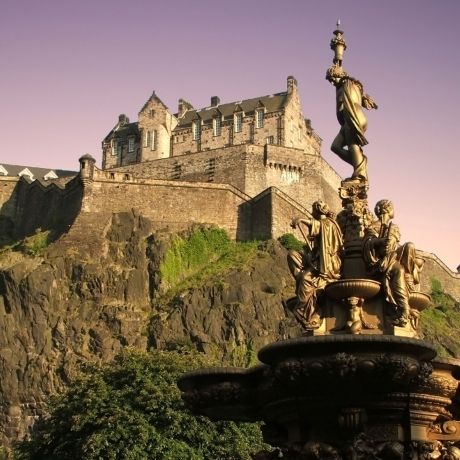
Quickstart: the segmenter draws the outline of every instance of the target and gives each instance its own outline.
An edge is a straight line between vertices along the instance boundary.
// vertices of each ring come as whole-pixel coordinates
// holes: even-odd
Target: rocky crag
[[[73,376],[82,362],[109,362],[124,346],[145,350],[150,347],[171,348],[180,345],[190,345],[232,360],[237,365],[250,361],[258,348],[275,340],[299,334],[297,327],[286,314],[281,300],[292,293],[293,288],[285,260],[285,250],[276,242],[267,242],[257,249],[238,270],[227,269],[216,278],[192,288],[182,283],[182,289],[174,290],[160,279],[160,266],[175,237],[167,232],[152,233],[150,222],[142,216],[132,212],[113,215],[99,237],[91,236],[90,251],[81,238],[80,244],[72,244],[70,234],[48,246],[40,256],[31,257],[12,251],[4,251],[1,256],[0,283],[0,403],[1,407],[0,424],[4,444],[23,437],[36,418],[43,413],[45,402],[50,395],[59,391]]]

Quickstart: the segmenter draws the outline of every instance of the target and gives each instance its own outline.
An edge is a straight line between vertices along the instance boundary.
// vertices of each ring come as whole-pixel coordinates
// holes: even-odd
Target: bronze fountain
[[[367,194],[369,188],[366,157],[363,152],[367,122],[363,109],[377,108],[375,101],[365,93],[361,82],[347,74],[342,66],[346,44],[338,23],[331,44],[335,56],[325,78],[336,87],[337,113],[340,129],[330,149],[354,168],[351,177],[342,181],[339,192],[343,209],[336,217],[321,200],[313,204],[311,217],[295,218],[292,223],[306,238],[303,252],[289,251],[288,264],[296,284],[296,296],[285,303],[305,332],[301,337],[277,342],[262,348],[258,355],[261,365],[251,368],[221,368],[203,369],[184,375],[178,383],[185,400],[195,413],[205,415],[214,420],[261,421],[264,439],[275,450],[256,453],[254,460],[282,459],[291,460],[332,459],[366,460],[371,459],[460,459],[460,449],[454,445],[460,438],[460,416],[458,386],[460,378],[460,360],[436,358],[434,346],[419,339],[418,320],[421,311],[431,306],[430,296],[420,292],[420,272],[424,265],[411,242],[401,244],[399,230],[394,221],[393,204],[388,200],[379,200],[372,214],[368,207]]]

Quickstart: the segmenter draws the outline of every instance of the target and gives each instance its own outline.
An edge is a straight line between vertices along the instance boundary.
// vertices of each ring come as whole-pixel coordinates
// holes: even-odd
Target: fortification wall
[[[16,188],[19,181],[19,178],[8,177],[0,176],[0,216],[7,217],[14,217],[15,213],[16,206],[17,200],[16,194],[14,193]]]
[[[309,209],[314,201],[320,199],[326,201],[334,211],[338,212],[341,206],[337,191],[340,185],[340,178],[324,159],[316,154],[311,155],[302,150],[272,145],[261,146],[249,144],[224,148],[137,164],[116,168],[106,171],[113,174],[113,178],[117,177],[114,173],[128,173],[137,179],[164,179],[213,182],[232,185],[250,196],[255,197],[264,190],[273,186],[281,190]]]
[[[38,180],[31,183],[22,178],[0,178],[0,218],[1,222],[0,229],[6,239],[19,239],[34,233],[36,229],[51,230],[57,235],[67,230],[75,219],[80,208],[82,193],[82,188],[80,180],[77,176],[74,180],[60,180],[43,183]]]
[[[172,231],[184,229],[195,223],[213,224],[225,229],[233,239],[250,239],[250,228],[247,224],[251,220],[248,209],[243,206],[249,197],[243,194],[233,187],[225,184],[218,184],[190,182],[180,182],[160,180],[145,180],[127,179],[123,182],[110,179],[110,173],[98,171],[95,175],[95,180],[86,184],[82,208],[82,212],[104,214],[122,212],[132,209],[137,210],[152,221],[154,228],[159,229],[167,228]],[[108,177],[102,175],[107,173]]]
[[[206,182],[215,182],[225,184],[230,184],[240,190],[244,190],[245,183],[244,174],[244,166],[247,150],[258,149],[263,153],[263,147],[251,146],[247,146],[243,145],[230,147],[192,154],[173,157],[116,168],[103,172],[115,173],[119,172],[131,174],[134,179],[157,179],[176,180]]]
[[[460,273],[456,273],[449,269],[435,254],[419,250],[418,249],[418,254],[425,259],[425,264],[421,274],[421,282],[422,290],[429,293],[431,289],[431,279],[435,278],[439,280],[444,290],[447,292],[458,301],[460,301]]]

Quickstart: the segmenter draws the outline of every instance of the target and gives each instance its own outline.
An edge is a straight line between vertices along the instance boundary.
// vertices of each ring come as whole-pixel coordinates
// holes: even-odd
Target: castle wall
[[[326,201],[334,211],[338,212],[341,206],[337,193],[340,183],[340,178],[321,156],[309,155],[303,151],[274,145],[259,146],[255,145],[241,145],[149,162],[141,163],[113,169],[109,172],[125,172],[130,174],[135,178],[177,179],[191,181],[201,181],[221,183],[228,183],[250,196],[254,197],[269,187],[274,186],[291,196],[297,202],[309,209],[314,201],[320,199]]]
[[[302,106],[297,86],[297,80],[293,77],[288,77],[288,96],[284,112],[283,121],[283,141],[280,145],[292,148],[300,149],[311,155],[320,155],[321,145],[321,139],[313,131],[309,123],[306,123],[302,110]]]
[[[418,250],[418,255],[425,259],[425,264],[421,274],[421,287],[423,292],[431,292],[431,279],[435,278],[439,280],[445,292],[447,292],[458,301],[460,302],[460,273],[456,273],[451,270],[434,254]]]
[[[17,197],[15,193],[15,190],[20,179],[18,178],[0,176],[0,216],[12,218],[15,214],[16,205],[17,201]]]
[[[254,146],[235,146],[224,149],[220,149],[161,160],[141,163],[111,170],[109,173],[125,172],[131,174],[133,178],[137,179],[148,178],[156,179],[177,180],[225,183],[231,184],[239,190],[243,190],[245,186],[245,171],[243,166],[245,162],[247,152],[256,149],[263,153],[263,148]]]
[[[83,202],[82,211],[86,213],[93,213],[110,214],[135,209],[151,220],[155,229],[163,229],[167,228],[173,231],[185,229],[196,223],[210,224],[218,226],[226,230],[233,239],[248,239],[250,235],[250,228],[244,227],[244,223],[250,221],[247,208],[239,210],[247,202],[247,197],[233,187],[223,184],[214,184],[157,180],[141,180],[129,179],[122,182],[111,179],[110,173],[98,171],[94,175],[94,181],[89,183],[85,187],[85,196]]]
[[[55,234],[65,232],[70,226],[79,212],[82,194],[82,187],[78,177],[70,181],[65,179],[43,183],[38,180],[30,183],[24,179],[10,178],[0,178],[0,229],[2,236],[12,239],[19,239],[32,234],[38,229],[47,230],[53,230]]]

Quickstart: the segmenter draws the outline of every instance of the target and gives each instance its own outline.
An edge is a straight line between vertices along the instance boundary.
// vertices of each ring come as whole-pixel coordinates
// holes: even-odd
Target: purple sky
[[[460,263],[459,149],[456,144],[460,106],[459,76],[460,72],[458,25],[460,18],[460,0],[356,0],[352,2],[321,0],[234,0],[230,1],[190,0],[169,1],[161,0],[3,0],[0,18],[1,102],[0,124],[2,143],[0,162],[78,170],[78,157],[87,152],[95,156],[100,167],[102,139],[116,122],[118,114],[126,113],[134,122],[140,109],[153,90],[174,112],[181,96],[198,108],[209,105],[210,96],[218,95],[223,103],[285,90],[287,75],[295,75],[299,84],[305,114],[323,140],[323,156],[344,177],[352,171],[328,150],[338,128],[335,113],[334,89],[323,78],[332,58],[329,44],[337,17],[341,19],[348,46],[344,60],[344,69],[364,83],[365,89],[378,103],[380,110],[369,112],[368,146],[364,150],[369,158],[370,206],[383,197],[393,200],[403,241],[411,240],[421,249],[435,253],[453,269]]]

